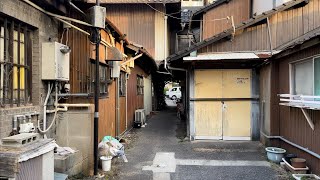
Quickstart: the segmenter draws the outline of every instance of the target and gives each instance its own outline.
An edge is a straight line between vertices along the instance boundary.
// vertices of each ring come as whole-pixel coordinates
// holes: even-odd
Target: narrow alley
[[[149,119],[145,128],[135,129],[137,139],[133,143],[131,148],[126,150],[126,154],[129,162],[119,165],[118,176],[113,179],[128,179],[133,180],[146,179],[188,179],[192,180],[199,179],[203,180],[208,179],[241,179],[254,180],[258,179],[263,180],[277,179],[276,174],[269,164],[265,159],[262,146],[257,142],[230,142],[232,141],[224,142],[219,141],[213,142],[196,141],[196,142],[183,141],[176,136],[179,135],[180,121],[176,116],[175,107],[170,106],[167,110],[163,111]]]

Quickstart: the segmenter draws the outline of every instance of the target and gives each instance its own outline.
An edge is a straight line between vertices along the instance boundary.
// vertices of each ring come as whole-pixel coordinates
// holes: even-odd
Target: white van
[[[166,92],[166,96],[171,99],[173,100],[178,99],[182,98],[181,97],[181,87],[174,87],[170,89]]]

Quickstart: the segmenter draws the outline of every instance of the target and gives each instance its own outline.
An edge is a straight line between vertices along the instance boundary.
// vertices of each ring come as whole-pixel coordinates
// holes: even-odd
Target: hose
[[[38,120],[38,128],[39,132],[43,134],[48,132],[52,127],[54,123],[56,120],[57,112],[58,112],[56,108],[55,111],[53,119],[50,125],[46,130],[42,130],[40,127],[40,120]],[[46,113],[45,111],[44,113]]]

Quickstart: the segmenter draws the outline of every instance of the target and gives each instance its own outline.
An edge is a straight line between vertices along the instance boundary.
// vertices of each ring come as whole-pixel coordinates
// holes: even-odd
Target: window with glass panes
[[[31,35],[30,28],[26,25],[20,22],[14,20],[10,18],[0,16],[0,105],[14,105],[19,106],[23,104],[28,104],[31,100],[31,59],[32,55],[31,42]]]
[[[320,56],[316,57],[314,57],[299,61],[296,62],[291,64],[291,92],[295,95],[302,95],[319,96],[320,94]]]

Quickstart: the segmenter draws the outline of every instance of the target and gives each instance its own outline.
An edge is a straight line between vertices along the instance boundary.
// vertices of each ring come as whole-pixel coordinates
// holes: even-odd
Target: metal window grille
[[[143,76],[138,75],[137,78],[137,94],[139,95],[143,95],[144,93],[144,87]]]
[[[119,90],[119,95],[122,96],[126,96],[126,74],[125,72],[121,72],[120,75]]]
[[[109,64],[104,64],[100,63],[99,71],[100,81],[100,95],[103,96],[108,96],[109,92],[108,89],[108,85],[112,83],[111,76],[111,69]],[[94,92],[94,88],[95,66],[95,60],[91,65],[91,77],[92,81],[91,85],[90,92],[92,95]]]
[[[18,22],[6,17],[2,17],[0,16],[0,105],[3,106],[7,105],[14,106],[14,105],[19,106],[23,104],[25,105],[31,102],[31,76],[32,48],[31,33],[29,28],[25,24]]]

